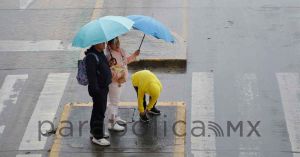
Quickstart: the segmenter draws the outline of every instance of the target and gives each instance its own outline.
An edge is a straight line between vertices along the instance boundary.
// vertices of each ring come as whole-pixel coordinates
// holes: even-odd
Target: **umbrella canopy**
[[[163,39],[164,41],[174,43],[174,39],[169,30],[169,29],[160,22],[151,17],[147,16],[139,15],[129,15],[131,16],[126,16],[134,22],[133,28],[137,29],[148,35],[150,35],[158,39]]]
[[[107,16],[94,20],[88,23],[81,28],[74,38],[71,46],[85,48],[89,46],[108,41],[112,39],[129,31],[132,27],[134,22],[131,20],[125,17],[119,16]]]

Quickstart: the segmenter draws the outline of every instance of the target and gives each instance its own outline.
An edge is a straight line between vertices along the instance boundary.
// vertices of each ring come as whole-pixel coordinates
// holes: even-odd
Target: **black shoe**
[[[146,114],[145,115],[141,115],[140,113],[140,121],[145,122],[146,123],[150,121]]]
[[[159,110],[155,107],[154,107],[148,112],[151,114],[156,115],[160,115],[161,114],[160,110]]]

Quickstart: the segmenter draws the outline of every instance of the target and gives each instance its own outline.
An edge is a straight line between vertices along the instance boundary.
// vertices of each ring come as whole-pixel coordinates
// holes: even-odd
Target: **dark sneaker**
[[[161,114],[160,110],[159,110],[155,107],[154,107],[148,112],[151,114],[156,115],[160,115]]]
[[[141,115],[140,113],[140,121],[145,122],[145,123],[149,122],[149,119],[145,113],[145,115]]]

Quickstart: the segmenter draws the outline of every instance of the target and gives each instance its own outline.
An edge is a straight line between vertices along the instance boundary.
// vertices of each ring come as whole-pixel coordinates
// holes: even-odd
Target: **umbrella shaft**
[[[145,37],[145,34],[144,34],[141,42],[138,50],[140,50],[141,47]]]

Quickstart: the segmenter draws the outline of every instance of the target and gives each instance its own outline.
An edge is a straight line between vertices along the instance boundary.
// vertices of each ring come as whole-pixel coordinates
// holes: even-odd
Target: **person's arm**
[[[95,57],[96,56],[90,55],[89,54],[86,58],[86,68],[88,81],[89,85],[89,89],[91,93],[91,95],[96,95],[101,92],[99,92],[99,87],[97,85],[97,61]]]
[[[140,52],[140,50],[136,50],[134,53],[129,56],[126,55],[127,59],[127,64],[128,64],[136,60],[136,57],[139,56]],[[125,53],[126,53],[126,52],[125,51]]]
[[[138,92],[138,109],[140,113],[143,113],[144,112],[143,99],[145,94],[144,91],[142,91],[139,87]]]

